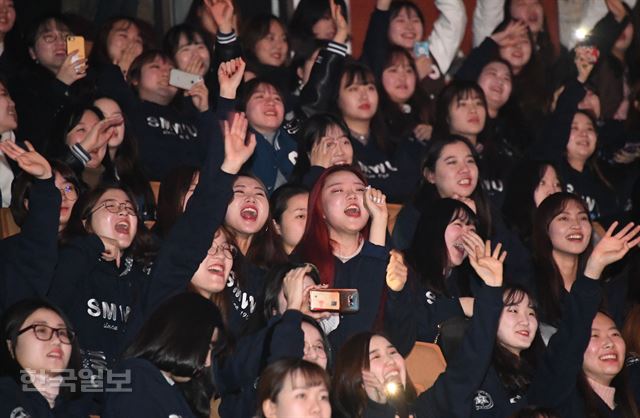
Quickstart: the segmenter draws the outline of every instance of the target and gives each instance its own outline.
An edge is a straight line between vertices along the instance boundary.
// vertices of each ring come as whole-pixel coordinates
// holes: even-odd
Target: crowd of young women
[[[0,243],[0,416],[14,417],[209,417],[486,417],[640,417],[640,285],[640,74],[635,61],[640,51],[640,6],[632,9],[620,0],[605,0],[609,12],[571,52],[551,43],[541,0],[494,0],[505,19],[492,22],[491,10],[478,1],[473,27],[477,45],[461,60],[457,54],[467,23],[463,0],[435,0],[440,16],[430,23],[412,0],[376,0],[360,58],[348,55],[349,27],[346,4],[339,0],[302,0],[289,23],[275,16],[239,12],[232,0],[195,0],[186,21],[171,28],[160,43],[147,23],[132,17],[113,17],[93,34],[68,16],[47,15],[31,23],[29,31],[17,34],[13,1],[0,0],[0,195],[22,231]],[[445,371],[422,393],[410,379],[405,360],[417,341],[439,344],[447,363]],[[357,290],[358,308],[339,312],[311,308],[312,293],[332,288]],[[82,35],[93,44],[85,59],[66,48],[67,35]],[[177,88],[170,80],[175,69],[199,78],[189,90]],[[162,182],[156,197],[149,181]],[[399,213],[391,213],[389,203],[403,205]]]

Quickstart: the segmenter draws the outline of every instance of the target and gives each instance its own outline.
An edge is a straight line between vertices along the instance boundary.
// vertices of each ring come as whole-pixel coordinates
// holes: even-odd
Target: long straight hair
[[[445,282],[449,261],[449,255],[444,236],[448,225],[456,220],[460,220],[466,224],[477,225],[477,218],[474,212],[465,204],[455,199],[446,198],[437,200],[428,213],[423,213],[420,218],[410,247],[406,252],[407,263],[418,273],[420,280],[425,287],[441,295],[448,295]]]
[[[419,187],[414,197],[414,204],[418,211],[428,213],[429,209],[437,199],[441,199],[435,186],[426,180],[426,175],[425,171],[435,172],[436,168],[436,164],[446,146],[460,142],[466,145],[469,149],[477,165],[480,161],[480,157],[475,148],[466,137],[458,135],[447,134],[441,137],[435,137],[431,140],[424,157],[422,166],[423,172],[423,178]],[[479,235],[487,237],[491,235],[493,231],[489,202],[482,187],[482,173],[479,171],[478,181],[475,189],[469,197],[475,202],[478,221],[477,226]]]
[[[300,242],[293,252],[304,261],[311,263],[318,267],[322,284],[326,284],[332,287],[335,277],[335,259],[333,253],[334,244],[329,235],[329,230],[324,218],[325,214],[322,205],[322,191],[329,176],[337,172],[344,171],[352,173],[367,186],[367,180],[359,169],[352,166],[344,165],[340,165],[327,168],[316,182],[310,194],[308,206],[307,222],[303,236]],[[364,239],[368,239],[369,227],[369,223],[361,232]]]
[[[368,396],[364,388],[362,376],[362,371],[370,369],[369,355],[371,339],[375,336],[385,336],[369,332],[363,332],[353,336],[346,341],[340,350],[336,362],[333,385],[333,396],[334,406],[339,416],[361,418],[367,403]],[[406,402],[410,404],[417,398],[417,392],[407,373],[404,394]]]
[[[530,347],[521,351],[520,356],[517,356],[507,349],[497,340],[492,355],[492,365],[495,369],[501,382],[511,398],[518,395],[524,395],[532,381],[536,370],[537,359],[544,349],[544,344],[538,327],[535,332],[535,336]],[[537,303],[531,292],[520,286],[509,286],[503,291],[504,308],[519,304],[527,296],[537,316]]]
[[[546,198],[535,211],[533,227],[533,254],[538,292],[538,296],[544,321],[553,324],[561,318],[561,298],[564,288],[564,281],[558,266],[553,257],[553,245],[549,236],[549,226],[553,219],[565,209],[569,202],[574,202],[578,205],[588,214],[589,212],[583,200],[577,195],[566,192],[558,192]],[[590,242],[585,252],[579,255],[578,271],[583,271],[587,259],[591,251],[592,244]]]

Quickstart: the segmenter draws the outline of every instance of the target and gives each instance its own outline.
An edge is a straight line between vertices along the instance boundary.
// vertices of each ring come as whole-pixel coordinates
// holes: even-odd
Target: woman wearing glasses
[[[187,207],[184,216],[176,223],[156,258],[151,235],[142,223],[135,199],[131,192],[115,184],[102,184],[83,195],[76,204],[64,234],[66,245],[61,248],[55,273],[48,296],[65,309],[77,328],[86,366],[97,370],[111,367],[116,356],[122,352],[124,345],[140,326],[145,316],[170,296],[185,291],[190,279],[207,254],[216,231],[224,218],[226,203],[231,199],[234,176],[252,153],[255,141],[245,143],[246,121],[242,130],[238,117],[231,126],[225,129],[225,157],[222,165],[216,167],[215,147],[209,147],[210,151],[201,173],[201,179]],[[210,141],[222,141],[218,136]]]
[[[2,367],[0,381],[0,417],[86,417],[91,411],[89,400],[81,395],[81,382],[78,372],[80,365],[80,350],[75,338],[75,333],[68,319],[60,309],[41,299],[26,299],[14,305],[5,312],[0,323],[0,334],[2,342],[0,346],[0,363]]]
[[[33,61],[30,66],[25,66],[10,84],[11,94],[15,101],[18,112],[21,116],[20,124],[17,134],[18,138],[28,138],[40,152],[50,135],[54,118],[61,108],[72,103],[73,99],[81,96],[81,90],[92,89],[87,82],[78,82],[87,76],[87,59],[79,57],[85,51],[67,51],[66,43],[67,37],[73,34],[64,19],[58,16],[45,16],[38,20],[30,27],[26,36],[30,57]]]

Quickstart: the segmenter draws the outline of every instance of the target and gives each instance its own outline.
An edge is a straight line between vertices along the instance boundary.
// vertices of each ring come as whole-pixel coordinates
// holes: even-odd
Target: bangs
[[[293,389],[317,387],[322,385],[329,391],[330,385],[328,375],[321,368],[316,365],[316,367],[310,367],[305,364],[301,364],[300,368],[292,371],[289,375],[290,382]],[[302,386],[298,385],[299,381],[303,381]]]
[[[525,296],[529,298],[529,304],[537,313],[538,306],[537,302],[527,291],[522,288],[516,287],[513,287],[505,289],[503,297],[503,302],[504,306],[512,306],[520,304],[524,300]]]
[[[40,36],[45,33],[56,31],[65,31],[70,32],[70,28],[63,22],[53,17],[48,19],[39,26],[36,34],[36,38]]]
[[[550,222],[556,217],[565,211],[570,202],[574,202],[580,207],[582,211],[588,215],[589,211],[585,204],[583,200],[577,197],[578,196],[568,196],[563,199],[557,210],[553,212]]]
[[[457,103],[463,100],[472,99],[482,99],[482,93],[479,91],[480,87],[476,88],[474,87],[470,87],[459,91],[455,94],[453,98],[453,102]]]
[[[350,68],[343,73],[342,80],[344,80],[344,88],[354,85],[361,85],[376,84],[375,76],[371,71],[364,67],[354,67]]]
[[[461,202],[464,207],[456,208],[449,222],[449,224],[453,223],[454,221],[459,220],[466,225],[472,225],[477,226],[477,215],[465,204]]]

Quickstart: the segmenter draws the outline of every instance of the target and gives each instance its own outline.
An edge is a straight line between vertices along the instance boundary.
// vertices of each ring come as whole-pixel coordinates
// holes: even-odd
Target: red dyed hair
[[[301,261],[313,263],[318,268],[322,284],[326,284],[330,287],[333,286],[335,271],[335,259],[333,253],[333,243],[329,236],[329,230],[325,218],[321,199],[322,195],[322,191],[329,176],[337,172],[346,171],[354,174],[366,185],[368,184],[366,179],[362,172],[356,167],[349,165],[338,165],[327,168],[318,179],[310,193],[308,205],[307,221],[304,234],[295,250],[295,255],[299,256]],[[368,239],[369,227],[368,223],[361,232],[364,239]]]

